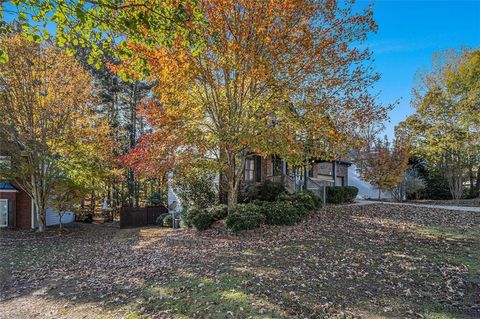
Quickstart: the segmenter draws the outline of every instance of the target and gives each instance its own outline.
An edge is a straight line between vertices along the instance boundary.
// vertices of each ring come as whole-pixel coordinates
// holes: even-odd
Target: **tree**
[[[138,77],[145,66],[139,61],[146,61],[150,71],[148,80],[156,82],[154,98],[140,109],[154,130],[142,137],[137,148],[126,160],[145,174],[162,174],[171,169],[181,170],[193,166],[214,166],[224,177],[227,185],[229,207],[235,206],[246,158],[252,152],[263,155],[276,154],[296,164],[303,163],[308,157],[336,158],[358,144],[358,131],[369,123],[385,116],[385,109],[376,105],[367,89],[379,78],[366,63],[371,58],[371,51],[358,49],[356,45],[363,42],[369,33],[376,30],[370,7],[359,13],[355,13],[351,4],[340,5],[335,1],[318,1],[296,0],[287,2],[234,0],[198,1],[205,23],[198,27],[199,41],[205,44],[201,51],[193,52],[184,46],[181,39],[174,40],[171,47],[152,48],[134,43],[126,43],[133,55],[123,58],[123,64],[111,68],[128,77]]]
[[[65,214],[69,212],[78,212],[81,204],[79,204],[86,194],[86,189],[81,186],[77,184],[72,180],[68,178],[59,178],[55,183],[52,190],[51,195],[47,202],[49,207],[55,209],[55,211],[59,216],[59,227],[61,230],[63,226],[62,219]]]
[[[57,42],[60,47],[65,47],[70,54],[75,53],[75,46],[90,47],[90,63],[100,67],[102,54],[106,52],[115,52],[121,55],[130,53],[122,47],[126,40],[154,47],[160,45],[170,45],[177,37],[181,36],[185,45],[189,46],[193,51],[202,45],[196,39],[196,25],[202,22],[197,19],[199,15],[195,0],[161,1],[142,0],[138,1],[128,0],[87,0],[83,1],[69,0],[9,0],[0,2],[0,35],[7,34],[12,31],[12,27],[2,19],[6,16],[16,20],[26,38],[32,41],[40,42],[50,38],[49,30],[54,29]],[[0,62],[6,62],[9,56],[3,47],[0,47]],[[46,28],[53,24],[54,28]],[[114,51],[115,46],[118,50]]]
[[[11,170],[3,171],[1,178],[14,179],[19,186],[31,196],[40,232],[44,230],[47,205],[57,182],[67,177],[86,187],[94,187],[97,182],[109,173],[105,164],[109,154],[105,151],[110,142],[108,128],[104,119],[98,116],[95,101],[92,94],[92,79],[74,59],[50,45],[40,45],[29,41],[17,35],[0,39],[1,45],[10,56],[16,56],[0,66],[0,147],[11,159]]]
[[[146,97],[150,95],[152,84],[142,81],[125,81],[104,65],[98,69],[88,63],[91,49],[78,47],[75,55],[89,73],[93,76],[95,85],[95,94],[99,101],[99,112],[107,118],[111,129],[112,137],[115,142],[114,147],[111,151],[112,156],[117,157],[125,154],[135,147],[138,139],[148,128],[143,117],[137,113],[137,105]],[[107,197],[113,207],[124,206],[139,206],[141,201],[146,201],[149,197],[148,193],[150,187],[152,192],[159,191],[162,186],[162,178],[139,179],[131,167],[123,167],[119,165],[115,167],[117,173],[109,183],[90,195],[90,202],[99,197]],[[117,59],[109,54],[104,54],[101,59],[108,63],[116,63]]]
[[[426,186],[425,182],[417,170],[414,166],[409,165],[409,166],[405,171],[399,184],[396,185],[391,188],[390,191],[395,199],[400,202],[407,198],[411,198],[418,199],[418,195]]]
[[[405,170],[408,164],[408,157],[409,153],[408,146],[405,139],[397,137],[392,146],[386,137],[383,139],[375,138],[372,143],[367,143],[366,147],[359,152],[356,160],[358,164],[359,173],[362,179],[377,187],[379,192],[377,197],[381,199],[381,192],[392,188],[400,184],[404,175]]]
[[[447,180],[452,198],[457,199],[462,198],[465,178],[469,171],[471,185],[473,189],[473,168],[477,166],[477,173],[480,167],[480,124],[479,113],[480,97],[479,93],[480,81],[480,50],[459,52],[447,51],[434,57],[434,65],[431,71],[420,75],[418,84],[414,89],[414,97],[413,104],[417,112],[401,124],[411,132],[416,153],[435,165],[442,173],[443,177]]]

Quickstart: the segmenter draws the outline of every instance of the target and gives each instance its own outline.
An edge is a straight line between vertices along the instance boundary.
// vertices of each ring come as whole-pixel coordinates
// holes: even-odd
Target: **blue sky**
[[[465,46],[472,48],[480,48],[480,0],[470,1],[433,1],[409,1],[377,0],[374,6],[374,15],[379,28],[377,34],[371,35],[367,43],[374,52],[376,70],[383,75],[375,88],[380,91],[380,101],[384,103],[391,103],[400,98],[400,102],[390,114],[390,122],[386,122],[386,132],[389,137],[393,137],[393,127],[415,111],[410,106],[411,94],[416,72],[427,68],[431,65],[432,55],[436,51],[452,48],[458,49]],[[361,0],[361,4],[369,2]]]

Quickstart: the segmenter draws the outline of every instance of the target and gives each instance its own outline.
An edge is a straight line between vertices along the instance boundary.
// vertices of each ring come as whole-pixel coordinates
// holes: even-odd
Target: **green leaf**
[[[4,63],[8,62],[9,58],[6,52],[0,49],[0,63]]]

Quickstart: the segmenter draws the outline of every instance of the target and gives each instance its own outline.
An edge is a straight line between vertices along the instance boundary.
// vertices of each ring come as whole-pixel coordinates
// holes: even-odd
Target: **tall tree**
[[[449,186],[451,194],[454,199],[462,198],[465,178],[470,170],[470,180],[473,188],[473,168],[480,170],[480,119],[478,115],[480,110],[480,76],[480,50],[459,52],[449,50],[435,55],[432,70],[420,75],[418,83],[414,90],[414,96],[413,105],[417,112],[401,124],[411,132],[416,152],[436,166],[441,171]]]
[[[9,55],[15,58],[0,66],[0,144],[2,152],[11,157],[11,170],[2,172],[1,178],[15,179],[18,185],[31,196],[36,213],[39,230],[44,231],[47,206],[57,180],[69,178],[86,187],[92,186],[108,172],[104,164],[108,155],[105,151],[110,140],[105,121],[98,116],[95,101],[92,95],[93,83],[91,78],[74,59],[52,46],[36,44],[16,35],[0,39],[0,44],[4,47]]]
[[[307,157],[335,158],[357,143],[357,131],[371,122],[384,116],[384,109],[374,104],[368,90],[378,77],[367,64],[371,54],[368,50],[360,50],[357,45],[365,40],[368,33],[376,30],[371,7],[360,13],[353,11],[351,2],[344,5],[332,0],[314,1],[305,0],[279,1],[216,0],[198,2],[204,22],[198,29],[201,43],[205,44],[201,51],[193,52],[185,47],[181,38],[174,41],[171,47],[152,48],[134,43],[126,44],[132,55],[124,58],[123,64],[113,68],[126,77],[137,77],[145,68],[149,68],[149,80],[159,83],[154,89],[155,98],[141,109],[154,131],[141,139],[139,146],[127,160],[139,170],[156,173],[175,168],[202,165],[214,158],[214,165],[225,177],[228,187],[228,202],[230,207],[236,204],[239,185],[241,181],[246,157],[252,151],[263,155],[276,154],[293,162],[302,162]]]

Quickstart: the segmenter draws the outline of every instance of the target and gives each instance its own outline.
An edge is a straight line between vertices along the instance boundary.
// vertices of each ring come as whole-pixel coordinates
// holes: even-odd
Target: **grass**
[[[252,277],[248,275],[230,275],[225,274],[219,276],[214,279],[208,278],[193,278],[189,276],[182,276],[176,277],[174,281],[168,284],[160,286],[154,284],[147,288],[144,293],[144,298],[148,301],[141,306],[146,307],[154,312],[159,311],[167,311],[172,314],[177,318],[189,318],[201,315],[207,313],[211,314],[212,318],[251,318],[255,319],[282,318],[281,312],[273,305],[259,298],[254,296],[247,286]]]
[[[434,227],[425,227],[419,228],[415,231],[420,235],[445,240],[449,242],[455,243],[455,248],[450,250],[448,246],[443,249],[429,246],[416,248],[417,252],[436,262],[444,262],[459,266],[463,265],[466,266],[471,274],[476,277],[480,277],[480,226],[474,226],[461,229],[445,226],[441,227],[438,226]]]
[[[91,225],[82,225],[81,231],[70,236],[42,239],[11,241],[0,250],[0,270],[7,280],[0,279],[0,295],[5,294],[9,299],[0,302],[6,317],[27,317],[39,309],[57,309],[59,314],[65,313],[64,305],[69,302],[68,313],[81,313],[89,318],[111,319],[169,318],[337,318],[362,316],[366,318],[393,318],[420,317],[432,319],[470,318],[479,317],[477,309],[480,278],[480,235],[479,214],[457,213],[405,206],[373,205],[364,207],[334,207],[323,210],[302,224],[289,227],[271,227],[262,229],[262,235],[252,232],[250,237],[202,247],[167,246],[164,240],[168,231],[160,228],[120,229]],[[43,295],[33,294],[45,290]]]

